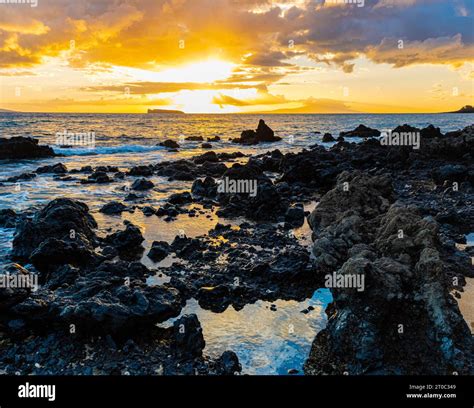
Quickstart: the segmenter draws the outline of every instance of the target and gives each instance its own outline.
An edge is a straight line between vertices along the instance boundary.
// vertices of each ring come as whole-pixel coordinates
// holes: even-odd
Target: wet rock
[[[144,178],[139,178],[132,183],[131,188],[132,189],[138,191],[143,191],[151,189],[154,187],[154,183]]]
[[[49,173],[60,174],[64,174],[68,172],[67,168],[64,164],[60,163],[56,163],[58,164],[47,166],[43,166],[36,169],[36,173],[40,174]]]
[[[52,201],[41,210],[34,214],[33,219],[25,219],[18,224],[13,241],[13,246],[12,255],[14,259],[28,260],[35,249],[42,243],[49,238],[54,238],[61,240],[74,237],[80,234],[92,244],[97,240],[94,230],[98,225],[90,213],[87,205],[81,202],[74,200],[62,198]]]
[[[211,149],[213,147],[212,144],[208,143],[204,143],[200,146],[204,149]]]
[[[281,140],[281,138],[274,135],[274,131],[261,119],[259,123],[256,131],[250,130],[243,131],[240,138],[232,140],[234,143],[238,143],[246,145],[250,145],[257,144],[260,142],[276,142]]]
[[[142,249],[141,245],[144,240],[144,238],[139,228],[131,223],[126,221],[125,220],[126,230],[118,231],[108,236],[104,240],[104,242],[116,248],[120,251],[134,251]]]
[[[420,129],[417,128],[409,125],[407,124],[403,124],[405,125],[400,125],[395,128],[392,132],[393,133],[399,133],[397,134],[404,133],[416,133],[420,132]]]
[[[236,354],[232,351],[225,351],[216,361],[216,374],[221,375],[228,376],[237,374],[241,372],[242,368],[238,358]]]
[[[190,141],[198,141],[196,142],[204,141],[203,137],[201,136],[190,136],[185,139],[185,140]]]
[[[154,242],[153,242],[152,246],[147,256],[154,262],[159,262],[166,258],[170,252],[170,246],[167,242],[161,241],[156,241]]]
[[[196,315],[192,314],[193,315],[185,315],[175,321],[173,325],[173,330],[174,340],[177,346],[176,351],[178,355],[183,357],[188,356],[198,356],[202,354],[205,344],[200,323]]]
[[[180,193],[175,193],[171,195],[168,199],[169,204],[178,205],[188,204],[193,201],[192,198],[191,194],[188,192],[184,192]]]
[[[95,183],[100,184],[104,184],[112,182],[112,180],[105,171],[96,171],[89,176],[88,176],[87,180],[82,180],[81,183],[86,184]]]
[[[121,203],[116,201],[112,201],[112,202],[105,204],[99,211],[102,213],[109,215],[119,215],[128,208],[125,205]]]
[[[0,209],[0,227],[5,228],[15,228],[18,219],[18,215],[14,210],[10,209]]]
[[[256,132],[257,140],[260,142],[273,142],[281,140],[280,136],[279,138],[274,136],[274,131],[261,119],[259,122]]]
[[[163,142],[158,145],[171,149],[176,149],[180,148],[180,146],[176,141],[172,140],[167,140]]]
[[[191,188],[191,193],[192,191],[193,196],[206,197],[215,197],[217,193],[217,184],[212,177],[207,177],[203,180],[198,179],[194,182]]]
[[[15,183],[21,181],[28,181],[33,179],[37,177],[38,176],[34,173],[22,173],[22,174],[15,176],[10,177],[5,180],[6,182]]]
[[[221,313],[227,309],[229,303],[224,300],[229,298],[231,292],[227,286],[223,285],[219,285],[215,287],[203,287],[199,289],[198,296],[200,306],[205,309],[213,311],[215,313]]]
[[[294,228],[300,227],[304,224],[305,216],[304,207],[301,205],[297,205],[299,206],[289,207],[285,214],[285,222]]]
[[[214,151],[210,151],[203,154],[194,158],[194,163],[198,164],[202,164],[206,162],[210,162],[215,163],[219,162],[219,159],[217,155]]]
[[[141,208],[141,210],[146,217],[150,217],[151,216],[156,215],[157,210],[154,208],[150,206],[146,206],[146,207]]]
[[[132,176],[148,177],[152,176],[154,171],[153,166],[149,165],[151,166],[136,166],[131,168],[128,173],[131,177]]]
[[[319,266],[318,270],[333,273],[341,279],[352,279],[352,284],[331,287],[334,301],[326,310],[329,318],[328,326],[317,335],[309,358],[305,365],[306,374],[341,374],[346,371],[353,375],[368,374],[448,374],[454,372],[472,373],[472,340],[470,332],[446,286],[446,271],[438,237],[439,229],[437,223],[430,217],[423,218],[416,207],[394,203],[394,190],[385,178],[356,174],[351,176],[342,174],[337,187],[327,193],[311,216],[310,225],[316,233],[313,251]],[[349,197],[344,197],[339,188],[346,179],[349,183]],[[364,276],[365,284],[359,285]]]
[[[84,266],[88,265],[92,265],[97,262],[98,258],[94,251],[94,249],[87,239],[79,234],[73,239],[65,239],[49,238],[42,242],[32,253],[30,257],[32,264],[41,272],[45,273],[62,265]]]
[[[50,157],[56,156],[53,149],[47,146],[42,146],[38,144],[38,140],[27,137],[14,137],[10,138],[0,138],[0,160],[25,159],[30,159]]]
[[[87,277],[81,277],[72,285],[57,289],[54,297],[48,296],[47,292],[40,293],[34,298],[16,305],[13,309],[14,313],[29,321],[40,319],[52,326],[74,323],[76,327],[83,335],[89,333],[108,333],[133,331],[136,327],[152,326],[158,322],[162,322],[178,315],[182,306],[182,301],[177,291],[167,287],[149,287],[136,279],[131,279],[129,286],[123,283],[125,278],[130,276],[134,273],[132,264],[111,264],[103,263],[99,269]],[[116,276],[123,276],[119,280]]]
[[[322,139],[322,142],[327,143],[331,142],[335,142],[337,140],[329,133],[325,133]]]
[[[432,138],[441,137],[443,136],[439,128],[434,127],[436,126],[430,125],[429,126],[425,128],[420,131],[420,136],[423,138]]]
[[[142,198],[142,197],[139,196],[134,193],[130,193],[123,199],[126,201],[135,201]]]
[[[361,123],[358,127],[351,131],[346,132],[342,132],[341,131],[340,136],[345,137],[363,137],[361,138],[370,137],[377,137],[381,135],[380,131],[376,129],[373,129],[362,124]]]
[[[214,137],[207,138],[207,142],[217,142],[221,140],[222,139],[218,136],[214,136]]]

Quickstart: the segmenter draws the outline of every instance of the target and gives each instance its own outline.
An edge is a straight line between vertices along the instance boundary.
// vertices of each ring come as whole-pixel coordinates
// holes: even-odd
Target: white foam
[[[113,154],[130,153],[141,153],[146,152],[161,151],[165,149],[161,146],[139,145],[124,145],[122,146],[102,146],[93,148],[85,147],[80,147],[64,148],[53,146],[53,149],[56,154],[60,154],[66,156],[78,156],[101,155]]]

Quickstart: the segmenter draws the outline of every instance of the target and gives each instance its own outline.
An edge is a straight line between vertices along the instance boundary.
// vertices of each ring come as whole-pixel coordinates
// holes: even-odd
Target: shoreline
[[[466,336],[466,325],[447,292],[459,290],[474,272],[466,262],[468,256],[454,247],[463,234],[474,232],[472,157],[474,134],[472,126],[448,137],[433,128],[426,128],[419,152],[404,146],[382,146],[372,137],[359,144],[341,140],[328,150],[317,145],[298,151],[284,154],[277,150],[245,157],[237,154],[208,152],[199,156],[124,169],[117,163],[101,168],[68,169],[57,164],[34,174],[53,174],[52,182],[73,181],[79,186],[131,186],[121,191],[122,201],[108,203],[101,216],[108,217],[141,211],[149,221],[159,216],[172,230],[177,217],[218,221],[206,234],[177,234],[173,240],[150,243],[141,228],[128,220],[120,230],[99,231],[90,209],[74,200],[55,200],[39,211],[1,215],[18,231],[13,244],[14,260],[38,272],[43,285],[38,293],[6,293],[1,307],[7,342],[16,343],[0,362],[1,370],[52,374],[59,367],[42,359],[9,364],[12,355],[30,355],[27,349],[54,348],[66,373],[77,373],[68,366],[87,361],[82,351],[89,341],[98,341],[103,351],[112,345],[115,357],[99,361],[107,373],[132,364],[134,373],[158,371],[158,362],[168,352],[173,358],[164,358],[163,373],[233,374],[240,371],[238,358],[230,349],[214,360],[203,356],[204,340],[198,318],[183,315],[181,323],[192,328],[182,337],[177,324],[167,329],[153,329],[150,323],[179,316],[186,301],[195,298],[201,308],[220,314],[230,306],[237,310],[257,301],[305,300],[324,285],[325,272],[334,271],[356,273],[358,264],[375,274],[377,286],[370,286],[358,297],[351,288],[331,289],[336,301],[328,306],[329,325],[318,333],[305,369],[307,374],[336,374],[346,371],[352,374],[440,374],[455,370],[472,374],[472,338]],[[406,309],[413,311],[421,298],[429,311],[421,315],[427,332],[407,333],[403,345],[407,356],[397,367],[378,364],[400,355],[396,341],[381,335],[380,314],[386,309],[406,316],[395,299],[401,295]],[[157,188],[154,176],[187,183],[181,192],[165,195],[165,203],[158,209],[147,204],[147,196]],[[218,193],[216,181],[221,178],[257,181],[258,195]],[[356,335],[337,331],[337,312],[359,315],[366,306],[371,308],[370,316],[352,324],[369,329]],[[304,224],[307,218],[313,231],[312,255],[290,232]],[[148,250],[158,262],[173,253],[179,262],[152,269],[139,263]],[[405,240],[378,232],[401,220],[409,239]],[[435,357],[422,355],[422,368],[408,361],[418,357],[413,341],[436,351]],[[440,340],[446,336],[464,355],[455,362]],[[156,287],[146,286],[146,279],[159,272],[171,278],[169,282]],[[427,263],[438,268],[426,284],[418,271]],[[431,321],[434,299],[446,299],[435,307],[444,316],[442,321]],[[152,344],[156,361],[147,369],[144,365],[146,352]],[[401,280],[403,285],[386,287],[379,275]],[[56,329],[48,337],[37,323],[42,320]],[[361,357],[354,351],[369,342],[372,349]],[[120,350],[134,348],[134,360],[123,355]],[[67,328],[73,323],[81,335],[72,337]],[[310,202],[321,203],[309,212],[301,205]],[[79,349],[67,358],[70,340]],[[336,338],[347,340],[346,348],[338,349]],[[79,234],[73,239],[67,236],[71,226]],[[432,286],[437,298],[418,284]],[[238,219],[238,223],[220,224],[221,219]],[[33,333],[29,345],[16,345]],[[389,264],[381,265],[375,260],[382,255]],[[99,362],[90,362],[88,368],[98,370]],[[130,286],[124,287],[122,279],[131,278]],[[458,190],[451,189],[458,182]]]

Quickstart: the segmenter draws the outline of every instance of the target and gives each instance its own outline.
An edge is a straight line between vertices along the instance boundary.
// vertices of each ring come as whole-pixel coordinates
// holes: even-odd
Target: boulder
[[[57,156],[56,155],[51,147],[47,146],[38,145],[38,140],[28,137],[13,137],[11,138],[0,138],[0,160],[23,159],[31,159],[51,157]]]
[[[120,202],[114,201],[111,202],[106,204],[99,210],[102,213],[109,215],[119,215],[128,208],[125,205]]]
[[[131,188],[133,190],[139,191],[143,191],[151,189],[154,187],[154,183],[151,181],[144,178],[139,178],[132,183]]]
[[[329,133],[325,133],[322,139],[322,142],[327,143],[334,142],[337,140]]]
[[[359,137],[363,138],[368,137],[377,137],[381,135],[380,131],[376,129],[373,129],[362,124],[361,123],[358,127],[351,131],[346,132],[342,132],[341,131],[340,136],[345,137]]]
[[[36,169],[36,173],[41,174],[45,173],[64,174],[68,171],[66,166],[65,165],[61,163],[56,163],[58,164],[47,166],[43,166]]]
[[[97,242],[97,238],[94,230],[98,225],[90,213],[87,204],[75,200],[64,198],[60,198],[52,201],[41,210],[35,213],[32,219],[26,219],[21,221],[17,226],[13,241],[12,258],[20,260],[28,260],[35,249],[42,243],[49,238],[54,238],[61,240],[68,238],[74,239],[74,237],[80,234],[93,245]]]
[[[150,250],[147,256],[154,262],[159,262],[165,258],[167,257],[171,250],[170,246],[167,242],[161,241],[154,241]]]
[[[172,140],[167,140],[165,141],[160,143],[159,145],[170,149],[176,149],[180,148],[180,146],[176,141]]]
[[[139,228],[131,223],[126,221],[124,223],[126,227],[126,230],[119,231],[107,236],[104,240],[104,242],[116,248],[120,251],[134,251],[140,249],[144,238]]]
[[[205,346],[205,343],[200,323],[196,315],[192,314],[193,315],[185,315],[175,321],[173,325],[173,337],[176,344],[176,354],[182,357],[191,356],[200,356]]]

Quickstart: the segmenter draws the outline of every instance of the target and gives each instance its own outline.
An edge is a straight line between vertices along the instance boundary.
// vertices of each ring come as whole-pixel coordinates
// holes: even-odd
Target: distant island
[[[450,113],[474,113],[474,107],[470,105],[463,106],[460,110],[452,112],[447,112]]]
[[[155,109],[148,109],[148,114],[185,114],[183,111],[175,110]]]

